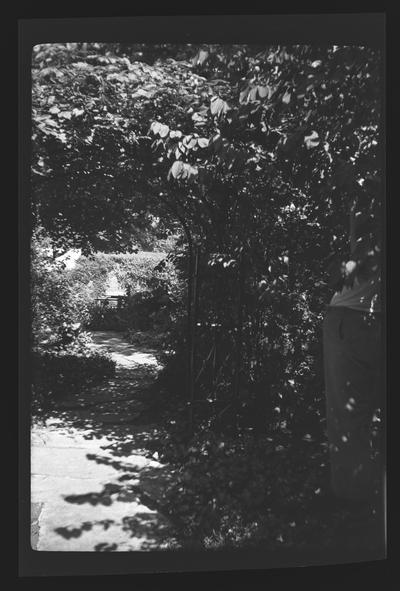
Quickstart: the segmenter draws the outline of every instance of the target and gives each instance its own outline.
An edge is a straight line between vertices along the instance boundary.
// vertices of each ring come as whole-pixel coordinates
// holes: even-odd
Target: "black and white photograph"
[[[37,553],[178,553],[188,551],[217,557],[220,551],[306,554],[319,563],[386,559],[385,188],[384,52],[379,43],[313,41],[291,42],[257,34],[254,41],[215,39],[203,43],[200,36],[143,42],[142,36],[85,38],[71,31],[69,40],[35,42],[30,52],[27,150],[28,194],[24,194],[29,246],[29,340],[30,548]],[[378,31],[382,29],[382,15],[376,14]]]

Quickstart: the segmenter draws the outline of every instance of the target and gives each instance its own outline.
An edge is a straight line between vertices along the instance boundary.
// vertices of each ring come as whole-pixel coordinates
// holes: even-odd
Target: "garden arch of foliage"
[[[364,47],[341,47],[222,45],[193,46],[74,43],[35,46],[32,58],[32,210],[35,224],[43,227],[56,253],[79,247],[84,252],[131,252],[136,234],[148,227],[150,216],[156,216],[165,230],[180,230],[185,241],[184,253],[173,260],[187,281],[187,297],[173,337],[175,355],[170,360],[171,372],[184,379],[182,394],[189,402],[189,427],[201,424],[234,432],[249,425],[258,433],[286,432],[322,436],[323,414],[323,387],[320,336],[322,313],[334,287],[344,282],[341,263],[348,255],[348,212],[352,202],[365,220],[365,239],[359,242],[355,256],[359,271],[380,257],[379,231],[381,222],[380,101],[380,52]]]

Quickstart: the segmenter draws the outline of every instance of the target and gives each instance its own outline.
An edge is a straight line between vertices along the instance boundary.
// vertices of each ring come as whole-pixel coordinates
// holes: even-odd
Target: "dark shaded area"
[[[157,515],[139,514],[132,516],[128,514],[117,525],[134,536],[145,538],[141,549],[156,549],[165,542],[169,547],[204,550],[205,548],[218,549],[229,546],[229,539],[208,538],[199,531],[195,537],[184,533],[191,512],[195,510],[206,511],[205,504],[188,509],[187,517],[181,507],[187,500],[176,489],[174,502],[164,494],[177,478],[180,485],[185,475],[179,473],[179,462],[172,460],[167,469],[134,467],[123,460],[136,453],[150,458],[157,451],[163,460],[171,435],[157,423],[148,422],[149,417],[155,419],[154,405],[160,395],[152,388],[156,375],[155,369],[133,364],[132,367],[118,367],[115,377],[95,388],[81,399],[81,408],[72,407],[52,409],[49,418],[58,419],[63,428],[85,430],[84,439],[105,439],[110,442],[100,447],[109,453],[109,458],[92,452],[87,455],[88,460],[115,468],[118,483],[107,483],[101,492],[67,496],[64,501],[74,504],[98,506],[109,506],[116,502],[125,502],[129,512],[129,503],[140,503],[152,510],[157,511]],[[319,501],[319,495],[307,502],[299,496],[298,482],[307,479],[307,474],[299,475],[297,485],[293,480],[293,490],[281,490],[278,483],[266,509],[267,521],[274,531],[281,524],[295,522],[292,540],[275,540],[266,532],[247,541],[246,545],[272,551],[278,547],[318,549],[347,550],[350,555],[363,548],[375,558],[383,557],[381,520],[372,517],[364,510],[354,511]],[[285,446],[285,452],[276,449],[277,440],[268,457],[268,474],[275,474],[276,481],[290,469],[286,465],[289,460],[293,464],[293,451]],[[79,536],[99,525],[107,530],[114,521],[83,522],[78,528],[57,528],[57,533],[67,539]],[[141,349],[120,343],[117,334],[108,341],[106,334],[100,334],[99,341],[103,347],[114,341],[118,343],[119,351],[138,351]],[[296,451],[300,464],[306,466],[305,457],[315,451],[312,441],[302,441],[303,455]],[[221,468],[211,470],[208,480],[210,485],[214,482],[214,490],[222,476]],[[118,551],[114,544],[97,544],[94,551]],[[327,476],[326,465],[319,476],[319,483],[323,486]],[[186,483],[190,487],[196,477],[194,473]],[[172,526],[164,523],[163,514],[172,522]],[[130,415],[130,422],[120,422],[121,415],[126,419]],[[227,478],[223,487],[229,487]],[[239,496],[246,492],[240,489]],[[254,506],[254,497],[249,499]],[[252,485],[250,475],[248,485]],[[108,415],[110,422],[104,419]]]

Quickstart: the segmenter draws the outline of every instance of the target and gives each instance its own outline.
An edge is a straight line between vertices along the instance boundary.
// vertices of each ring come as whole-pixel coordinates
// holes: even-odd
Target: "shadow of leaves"
[[[94,522],[83,522],[79,528],[67,527],[60,527],[55,529],[56,533],[63,537],[67,539],[73,538],[77,538],[81,536],[83,532],[92,530],[95,525],[101,525],[105,531],[115,522],[112,520],[102,520]]]

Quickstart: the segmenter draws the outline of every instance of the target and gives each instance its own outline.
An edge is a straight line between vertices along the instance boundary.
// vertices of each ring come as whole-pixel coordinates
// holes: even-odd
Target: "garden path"
[[[156,356],[157,350],[145,343],[133,345],[126,342],[119,332],[92,332],[94,350],[107,351],[116,362],[116,376],[86,393],[73,393],[59,405],[43,423],[33,425],[31,444],[31,489],[32,513],[31,545],[37,551],[129,551],[171,548],[177,544],[171,523],[157,509],[157,500],[171,475],[168,466],[160,463],[152,452],[152,443],[159,435],[159,427],[150,421],[148,392],[160,368]]]

